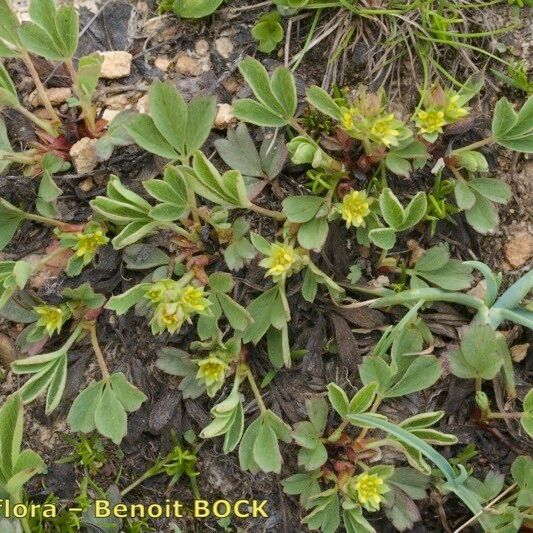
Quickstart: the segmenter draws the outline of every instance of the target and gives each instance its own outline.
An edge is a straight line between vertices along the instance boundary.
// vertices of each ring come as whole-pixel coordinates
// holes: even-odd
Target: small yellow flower
[[[365,225],[364,219],[370,212],[370,207],[371,199],[369,199],[364,191],[356,191],[354,190],[346,195],[343,199],[341,204],[337,204],[337,209],[340,213],[343,220],[345,220],[348,228],[351,226],[358,227]]]
[[[185,316],[183,309],[179,304],[174,302],[175,303],[161,303],[157,305],[151,322],[154,333],[162,333],[165,329],[172,333],[174,333],[180,329],[183,323]]]
[[[91,230],[89,229],[84,232],[76,234],[77,242],[74,247],[76,257],[83,257],[90,261],[99,247],[107,243],[109,240],[104,234],[101,228]]]
[[[180,302],[184,309],[188,313],[196,312],[200,313],[206,310],[209,304],[207,300],[204,296],[204,292],[203,288],[200,288],[190,285],[185,287],[181,295]]]
[[[353,487],[357,494],[357,499],[362,506],[369,511],[375,511],[379,510],[380,505],[383,499],[382,495],[390,489],[384,484],[384,480],[379,475],[375,474],[362,473],[353,480]]]
[[[352,109],[343,109],[341,116],[341,124],[344,129],[349,130],[353,128],[354,126],[354,110]]]
[[[145,294],[145,297],[149,299],[152,303],[167,302],[173,302],[178,300],[181,290],[176,281],[168,279],[155,282]]]
[[[206,387],[211,387],[212,385],[224,383],[225,374],[229,367],[227,363],[215,355],[211,353],[207,358],[200,360],[196,360],[198,367],[198,371],[196,377],[199,380],[205,383]]]
[[[397,145],[398,141],[397,137],[399,137],[400,133],[399,129],[396,129],[397,125],[396,124],[397,122],[393,114],[388,114],[380,118],[378,118],[373,122],[370,133],[375,139],[387,147],[391,145]]]
[[[62,307],[56,306],[43,305],[34,307],[34,311],[40,316],[37,322],[37,326],[44,327],[50,336],[55,332],[59,333],[64,322],[70,317],[67,309]]]
[[[421,134],[427,133],[429,134],[442,132],[442,127],[446,125],[446,121],[444,117],[444,111],[440,110],[433,109],[429,110],[420,110],[416,117],[416,124]]]
[[[445,99],[444,113],[444,117],[448,123],[454,122],[462,118],[468,114],[468,109],[464,107],[460,106],[458,102],[460,97],[459,94],[455,94],[452,92],[447,92]]]
[[[267,269],[266,275],[270,275],[275,280],[284,278],[291,275],[301,268],[302,264],[302,257],[292,246],[282,243],[275,243],[271,245],[270,254],[261,261],[259,265]]]

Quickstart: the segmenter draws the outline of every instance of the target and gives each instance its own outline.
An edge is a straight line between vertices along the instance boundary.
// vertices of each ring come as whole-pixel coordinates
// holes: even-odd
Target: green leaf
[[[288,121],[271,111],[268,107],[263,104],[250,99],[240,99],[232,104],[234,116],[243,121],[260,126],[269,127],[282,127],[286,125]]]
[[[12,475],[14,466],[18,458],[22,441],[23,423],[23,406],[21,398],[19,394],[14,394],[5,401],[0,409],[0,472],[5,480],[9,479]]]
[[[149,92],[149,103],[150,115],[156,128],[165,139],[178,153],[182,154],[186,153],[185,144],[188,123],[187,106],[180,92],[174,87],[169,84],[156,80],[152,85]]]
[[[336,120],[340,120],[341,114],[340,108],[326,91],[317,86],[312,86],[306,90],[306,97],[309,103],[314,107],[324,114],[327,115]]]
[[[379,202],[382,216],[388,225],[395,229],[399,229],[403,223],[406,214],[399,200],[389,188],[385,188],[380,195]]]
[[[464,210],[469,209],[473,207],[476,201],[476,196],[471,190],[469,186],[468,182],[461,181],[457,181],[454,188],[454,193],[457,205],[460,209]]]
[[[0,105],[6,105],[12,107],[16,107],[20,106],[15,86],[12,80],[4,66],[0,61]]]
[[[124,374],[120,372],[112,374],[109,381],[116,396],[122,404],[127,412],[133,412],[139,409],[142,404],[147,398],[147,396],[135,386],[128,382]]]
[[[281,103],[279,102],[271,89],[271,85],[268,74],[265,68],[260,62],[253,58],[248,57],[239,63],[239,69],[245,80],[252,90],[257,99],[262,104],[274,114],[283,117],[284,113],[284,109]]]
[[[299,229],[297,238],[300,245],[305,248],[311,250],[320,250],[326,241],[329,230],[329,226],[326,218],[315,218],[301,225]]]
[[[67,417],[67,421],[72,431],[77,432],[89,433],[95,429],[95,413],[103,392],[104,381],[100,381],[90,385],[79,394],[73,402]]]
[[[374,400],[378,387],[378,382],[374,382],[365,385],[356,393],[350,401],[348,409],[349,413],[359,413],[367,411],[371,406]]]
[[[173,4],[173,10],[176,15],[185,18],[193,18],[193,19],[205,17],[215,12],[218,7],[222,4],[223,0],[176,0]]]
[[[465,215],[468,222],[476,231],[482,234],[486,234],[496,228],[499,222],[498,214],[492,203],[483,196],[476,192],[474,192],[476,199],[474,206],[465,212]]]
[[[115,311],[119,315],[126,313],[128,310],[142,300],[147,291],[150,287],[150,283],[142,283],[137,285],[136,285],[125,292],[119,295],[111,297],[105,306],[105,308]]]
[[[478,178],[469,181],[468,185],[484,197],[491,201],[503,204],[507,203],[512,198],[512,190],[507,184],[498,179],[484,178]]]
[[[185,152],[188,156],[203,146],[208,137],[214,122],[217,110],[216,103],[216,98],[212,96],[199,96],[192,99],[187,106],[187,121],[185,133]]]
[[[451,371],[455,375],[461,378],[466,379],[480,378],[489,380],[494,378],[502,366],[503,360],[497,336],[502,334],[496,333],[489,325],[475,325],[468,328],[464,334],[461,344],[461,349],[450,354]]]
[[[284,199],[282,203],[283,211],[286,215],[288,220],[295,223],[303,223],[312,220],[324,204],[324,199],[320,197],[307,195],[305,196],[294,196]]]
[[[504,137],[507,132],[512,129],[519,119],[511,104],[506,98],[501,98],[495,105],[492,123],[492,133],[498,140]]]
[[[416,262],[415,267],[418,272],[428,272],[438,270],[444,267],[450,259],[449,248],[448,243],[436,246],[435,246],[425,251],[421,257]]]
[[[275,68],[271,78],[270,85],[272,93],[283,110],[285,118],[290,118],[294,116],[297,106],[297,96],[294,78],[290,70],[282,66]]]
[[[337,412],[341,417],[345,417],[349,411],[349,407],[350,403],[346,394],[339,386],[334,383],[330,383],[327,385],[328,393],[328,398],[332,406]]]
[[[165,158],[174,160],[178,158],[178,154],[173,147],[159,131],[151,117],[142,114],[132,118],[126,128],[127,131],[137,145],[150,152]]]
[[[234,129],[228,130],[226,139],[217,139],[214,143],[218,153],[225,163],[231,168],[241,171],[243,175],[257,177],[261,177],[264,175],[260,157],[247,127],[245,123],[241,123]]]
[[[377,393],[382,396],[389,387],[392,378],[390,369],[386,362],[380,356],[369,356],[364,359],[363,364],[359,366],[359,373],[363,384],[367,385],[374,382],[378,383]]]
[[[381,248],[387,250],[393,248],[396,241],[396,231],[392,228],[376,228],[368,231],[368,236],[372,243]]]
[[[409,366],[401,378],[390,388],[386,391],[386,397],[400,397],[429,387],[435,383],[439,378],[442,372],[442,367],[439,361],[433,356],[427,356],[423,355],[416,358]]]
[[[217,297],[221,307],[229,323],[234,330],[241,331],[245,331],[248,326],[253,322],[253,319],[249,312],[231,298],[225,294],[218,294]]]
[[[114,443],[118,445],[127,432],[127,420],[126,411],[124,407],[117,397],[110,385],[106,384],[98,404],[95,411],[95,426],[99,433],[111,439]]]
[[[423,218],[426,212],[427,208],[427,200],[426,196],[424,192],[420,191],[414,196],[405,209],[405,216],[400,228],[398,229],[405,230],[410,229],[420,222]]]

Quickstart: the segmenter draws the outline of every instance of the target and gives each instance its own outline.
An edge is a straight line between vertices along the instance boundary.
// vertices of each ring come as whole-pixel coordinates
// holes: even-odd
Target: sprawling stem
[[[106,362],[98,341],[96,327],[96,322],[94,320],[88,323],[88,327],[90,334],[91,343],[99,366],[104,380],[109,379],[110,375]]]
[[[281,212],[267,209],[254,204],[251,204],[247,207],[251,210],[259,214],[273,218],[280,221],[284,221],[286,218],[285,214]]]
[[[29,54],[27,51],[21,51],[21,58],[26,66],[34,82],[40,100],[50,116],[53,123],[60,124],[61,120],[54,109],[49,99],[44,86],[41,81]],[[56,137],[58,133],[51,133]]]
[[[255,398],[261,413],[265,413],[267,410],[266,406],[263,400],[260,392],[254,377],[252,373],[250,368],[248,367],[246,371],[246,375]]]
[[[19,112],[35,124],[41,129],[50,135],[54,137],[58,136],[56,129],[51,123],[45,120],[39,118],[28,110],[22,106],[14,108]]]
[[[457,154],[466,151],[476,150],[477,149],[487,145],[492,144],[496,141],[495,137],[491,135],[491,136],[473,143],[464,147],[458,148],[460,149],[453,150],[452,154]]]

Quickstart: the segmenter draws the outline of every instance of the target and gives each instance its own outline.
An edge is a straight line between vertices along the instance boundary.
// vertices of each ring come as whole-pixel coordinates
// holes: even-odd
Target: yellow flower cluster
[[[442,131],[444,126],[455,122],[468,115],[468,108],[461,105],[460,95],[455,92],[450,90],[444,91],[440,90],[435,93],[439,96],[433,95],[426,104],[426,109],[419,110],[415,116],[415,123],[420,134],[424,136],[429,141],[433,142]]]
[[[196,377],[199,381],[205,383],[207,390],[214,385],[217,386],[224,382],[225,374],[229,367],[227,363],[216,355],[215,353],[211,353],[206,359],[196,360],[198,367],[198,371]]]
[[[70,316],[69,310],[64,306],[59,306],[41,305],[33,308],[33,311],[39,315],[39,320],[35,323],[39,327],[44,327],[50,336],[54,334],[54,332],[59,333],[62,326]]]
[[[110,239],[105,236],[103,231],[99,225],[95,227],[90,226],[83,232],[77,233],[75,236],[77,241],[74,246],[75,254],[78,257],[83,257],[86,262],[90,261],[94,256],[99,247],[106,244]]]
[[[373,139],[388,147],[398,145],[398,138],[400,134],[398,123],[393,114],[388,114],[373,121],[373,123],[370,132]]]
[[[168,279],[155,282],[145,294],[145,296],[151,303],[154,309],[154,313],[151,321],[152,333],[159,334],[166,330],[172,333],[178,332],[185,320],[190,321],[191,316],[195,314],[206,314],[210,303],[206,298],[203,288],[198,287],[191,285],[182,286],[178,281]]]
[[[352,480],[352,487],[356,493],[358,502],[366,509],[369,511],[375,511],[379,510],[380,505],[383,500],[383,494],[388,492],[389,488],[385,484],[383,479],[377,474],[362,473]]]
[[[348,228],[352,226],[356,227],[365,226],[364,218],[370,213],[370,206],[372,199],[368,198],[365,191],[354,191],[349,192],[343,199],[342,202],[336,205],[336,209],[340,214],[342,219],[346,221],[346,225]]]
[[[303,256],[296,248],[284,243],[272,243],[269,254],[258,264],[267,269],[266,275],[270,275],[275,281],[287,278],[288,277],[301,269],[303,265]]]

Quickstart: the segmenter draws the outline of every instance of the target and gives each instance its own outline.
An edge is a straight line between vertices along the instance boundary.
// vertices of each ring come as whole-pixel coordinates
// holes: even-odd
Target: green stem
[[[376,397],[369,412],[371,413],[375,413],[383,400],[382,396],[376,395]],[[367,427],[363,428],[359,435],[356,439],[357,442],[361,442],[364,439],[368,432],[371,428]]]
[[[47,133],[55,138],[59,136],[54,126],[49,122],[45,120],[39,118],[31,112],[22,106],[18,106],[20,107],[15,107],[16,110],[35,124],[41,129]]]
[[[107,381],[109,379],[110,375],[106,362],[98,341],[96,329],[96,321],[94,320],[88,324],[88,327],[90,334],[91,343],[99,366],[102,374],[103,379]]]
[[[248,367],[246,371],[246,375],[255,398],[261,413],[262,414],[266,412],[267,410],[266,406],[263,400],[260,392],[254,377],[249,367]]]
[[[21,51],[21,57],[33,80],[40,100],[50,116],[53,123],[56,124],[60,124],[61,120],[54,109],[49,99],[44,86],[41,81],[29,54],[27,51]],[[55,130],[52,130],[51,134],[55,137],[57,137]]]
[[[18,163],[25,165],[32,165],[36,163],[35,156],[38,150],[28,150],[21,152],[12,152],[8,151],[0,150],[0,159],[12,161]]]
[[[466,151],[476,150],[477,149],[484,146],[495,143],[496,141],[495,137],[492,135],[488,137],[479,141],[477,141],[471,144],[452,151],[452,155],[460,153]]]
[[[24,212],[25,218],[31,220],[54,226],[59,228],[63,228],[69,225],[69,223],[53,219],[32,213],[28,213]]]
[[[254,204],[251,204],[247,207],[251,210],[259,214],[273,218],[277,220],[282,221],[286,220],[286,217],[284,213],[277,211],[267,209]]]
[[[525,414],[521,412],[515,412],[499,413],[501,412],[493,413],[491,412],[484,417],[484,419],[515,419],[520,418]]]
[[[177,284],[181,287],[183,287],[193,280],[195,276],[195,271],[191,270],[187,272],[177,281]]]
[[[168,223],[163,223],[162,226],[168,228],[172,230],[176,233],[186,238],[190,241],[193,242],[197,241],[196,237],[190,232],[189,232],[183,228],[174,223],[170,222],[166,222]]]

